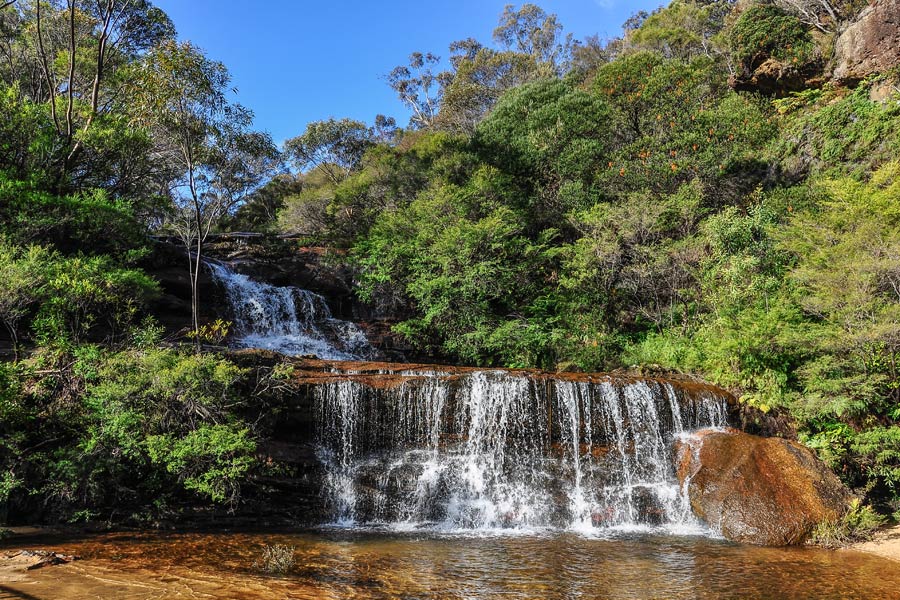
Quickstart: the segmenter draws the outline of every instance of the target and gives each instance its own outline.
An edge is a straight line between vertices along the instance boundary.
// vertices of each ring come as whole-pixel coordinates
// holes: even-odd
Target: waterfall
[[[292,287],[279,287],[255,281],[220,264],[209,262],[208,266],[214,278],[224,289],[232,316],[235,338],[233,344],[239,347],[266,349],[293,356],[310,355],[332,360],[356,360],[374,357],[375,352],[361,329],[354,323],[334,318],[323,297],[310,291]]]
[[[386,526],[405,529],[426,528],[449,531],[539,530],[558,529],[586,532],[640,528],[701,529],[674,474],[673,441],[695,429],[727,426],[727,401],[710,388],[685,386],[649,379],[618,379],[601,376],[553,376],[538,372],[398,366],[396,370],[373,364],[372,369],[344,370],[334,366],[328,376],[311,382],[316,457],[324,507],[329,521],[345,526]],[[258,283],[217,263],[208,266],[225,291],[234,319],[236,345],[334,360],[366,359],[375,353],[356,324],[334,319],[322,297],[306,290]]]
[[[323,495],[332,521],[345,525],[370,525],[447,530],[564,529],[583,531],[639,528],[700,529],[673,471],[673,439],[693,429],[727,426],[725,400],[709,390],[691,391],[654,380],[617,380],[601,377],[560,378],[505,371],[475,371],[456,374],[420,371],[387,384],[371,386],[352,378],[320,383],[314,387],[318,453],[326,472]]]

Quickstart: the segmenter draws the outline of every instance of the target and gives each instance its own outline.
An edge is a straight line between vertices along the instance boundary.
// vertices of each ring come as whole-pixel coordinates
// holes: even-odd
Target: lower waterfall
[[[234,346],[272,350],[291,356],[311,355],[330,360],[357,360],[373,358],[376,354],[362,330],[354,323],[334,318],[324,298],[313,292],[294,287],[279,287],[255,281],[219,263],[208,262],[207,265],[216,281],[224,288],[236,334]]]
[[[410,374],[400,384],[379,389],[347,378],[320,384],[314,389],[319,456],[325,470],[323,496],[333,523],[348,526],[383,526],[460,531],[561,529],[583,531],[657,527],[672,530],[701,530],[673,473],[673,439],[697,428],[726,426],[727,402],[710,391],[690,391],[656,380],[617,380],[601,377],[563,379],[506,371],[477,371],[453,375],[424,371]]]

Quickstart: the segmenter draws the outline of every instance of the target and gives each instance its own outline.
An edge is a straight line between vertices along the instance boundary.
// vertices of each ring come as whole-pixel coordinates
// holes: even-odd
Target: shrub
[[[858,499],[854,499],[847,513],[839,520],[820,523],[813,532],[809,543],[829,548],[838,548],[855,542],[869,540],[878,528],[884,524],[885,519],[873,510],[870,506],[862,505]]]
[[[292,569],[295,563],[295,547],[279,544],[265,546],[260,557],[254,562],[253,567],[270,574],[283,574]]]
[[[807,62],[813,58],[815,45],[805,25],[795,16],[788,14],[776,6],[760,4],[754,6],[743,12],[735,23],[730,36],[734,57],[742,63],[750,65],[761,57],[771,57],[783,62],[802,64]]]

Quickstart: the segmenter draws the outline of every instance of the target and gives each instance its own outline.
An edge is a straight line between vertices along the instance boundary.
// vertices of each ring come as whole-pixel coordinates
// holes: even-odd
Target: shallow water
[[[900,564],[861,553],[800,548],[786,549],[757,548],[707,538],[624,534],[599,539],[570,534],[491,535],[478,536],[348,531],[322,531],[298,534],[222,533],[114,533],[67,540],[59,538],[30,541],[30,546],[75,553],[84,559],[70,565],[46,568],[29,575],[30,581],[0,585],[0,598],[166,598],[170,597],[416,599],[574,599],[691,598],[900,598]],[[284,577],[269,577],[258,572],[252,565],[266,544],[285,543],[296,548],[296,567]]]

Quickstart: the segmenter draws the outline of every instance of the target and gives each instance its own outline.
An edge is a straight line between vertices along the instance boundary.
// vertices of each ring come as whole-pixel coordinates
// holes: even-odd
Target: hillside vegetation
[[[400,319],[395,331],[436,359],[468,364],[572,370],[654,367],[692,373],[733,390],[752,407],[789,414],[801,437],[852,487],[885,514],[900,510],[900,101],[897,70],[875,73],[848,86],[829,79],[835,37],[859,12],[861,3],[747,2],[676,0],[662,10],[634,15],[619,39],[573,41],[553,16],[530,4],[505,9],[490,44],[469,39],[452,44],[448,63],[422,49],[386,78],[414,115],[406,128],[381,115],[371,125],[339,118],[311,124],[278,154],[266,135],[251,131],[249,110],[224,102],[227,71],[186,42],[177,42],[169,19],[147,2],[136,2],[117,44],[104,49],[104,20],[81,3],[74,18],[62,3],[47,2],[39,24],[34,4],[14,4],[0,10],[0,40],[9,59],[0,63],[0,315],[18,359],[0,363],[0,504],[35,498],[67,518],[126,500],[158,513],[169,500],[202,495],[211,501],[237,503],[241,485],[253,481],[254,426],[241,420],[231,395],[242,373],[224,357],[157,346],[163,333],[145,308],[159,288],[145,272],[151,233],[174,233],[199,250],[209,229],[291,233],[342,251],[333,258],[354,267],[361,299]],[[68,17],[85,31],[73,57],[63,42]],[[282,158],[294,166],[292,173],[273,175]],[[184,89],[166,88],[174,72]]]

